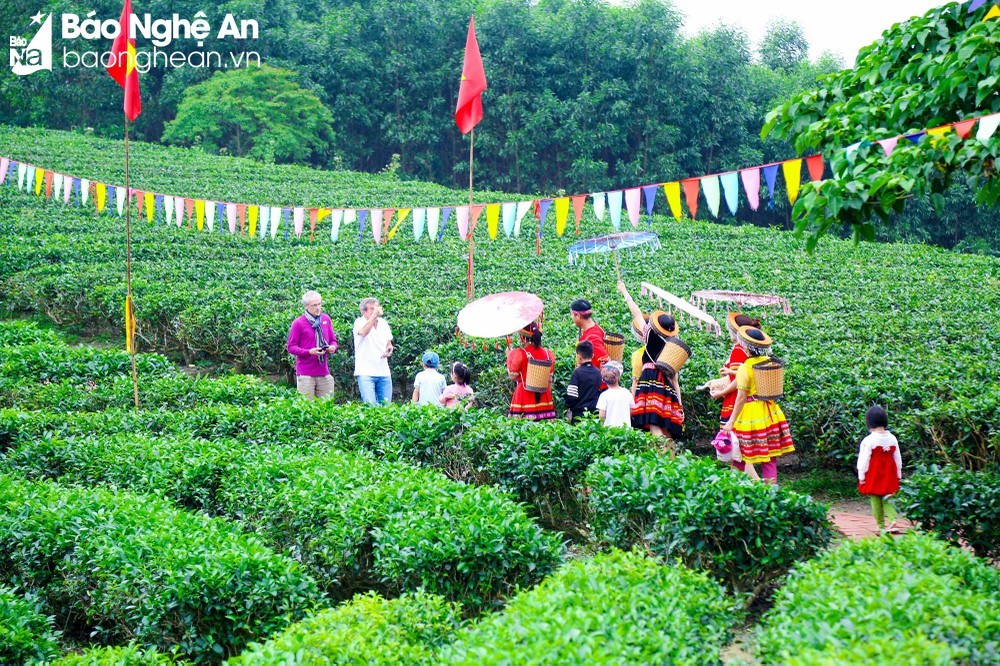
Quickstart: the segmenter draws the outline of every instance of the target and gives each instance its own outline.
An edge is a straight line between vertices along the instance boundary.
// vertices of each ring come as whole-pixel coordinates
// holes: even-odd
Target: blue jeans
[[[391,376],[358,376],[356,377],[361,397],[363,402],[371,405],[391,403],[392,389]]]

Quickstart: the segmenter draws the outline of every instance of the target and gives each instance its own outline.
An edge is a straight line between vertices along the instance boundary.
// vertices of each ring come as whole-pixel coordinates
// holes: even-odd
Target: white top
[[[358,317],[353,324],[353,328],[355,355],[355,376],[389,377],[390,372],[387,358],[383,357],[388,342],[392,340],[392,334],[391,329],[385,319],[380,317],[366,336],[361,336],[360,332],[368,320],[364,317]]]
[[[605,411],[605,426],[610,427],[631,426],[631,410],[635,405],[632,393],[627,389],[620,386],[609,388],[601,393],[598,399],[597,406],[598,411]]]
[[[429,405],[427,404],[439,405],[439,399],[443,392],[446,386],[446,382],[445,377],[436,369],[430,368],[423,370],[416,375],[414,381],[414,387],[420,390],[417,405]]]
[[[859,481],[863,481],[868,471],[873,448],[882,447],[885,451],[894,447],[893,458],[896,466],[897,478],[901,478],[902,462],[898,441],[891,432],[872,432],[861,441],[857,465]]]

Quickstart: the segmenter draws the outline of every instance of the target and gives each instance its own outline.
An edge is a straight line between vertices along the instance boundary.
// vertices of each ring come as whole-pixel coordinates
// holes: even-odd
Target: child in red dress
[[[888,532],[895,533],[896,512],[890,498],[899,490],[902,464],[897,438],[888,431],[887,415],[884,409],[876,405],[868,410],[865,417],[866,426],[871,433],[861,441],[857,465],[860,493],[870,495],[873,512],[880,531],[887,532],[885,522],[888,517],[889,524]]]

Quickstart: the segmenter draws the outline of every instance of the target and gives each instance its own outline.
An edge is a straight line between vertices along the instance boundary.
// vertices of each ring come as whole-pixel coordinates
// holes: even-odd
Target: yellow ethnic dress
[[[733,431],[737,436],[743,461],[750,464],[764,463],[780,456],[795,451],[788,423],[782,411],[774,400],[760,400],[756,398],[756,384],[754,379],[753,366],[768,360],[766,356],[758,356],[746,360],[739,368],[736,375],[737,388],[747,392],[747,400],[735,422]]]

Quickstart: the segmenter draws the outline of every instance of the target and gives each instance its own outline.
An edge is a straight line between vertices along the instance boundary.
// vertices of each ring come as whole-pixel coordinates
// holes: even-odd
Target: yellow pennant
[[[205,217],[205,200],[195,200],[196,219],[197,221],[196,225],[198,231],[202,231],[204,227]]]
[[[927,134],[930,138],[931,145],[936,147],[939,143],[948,141],[945,137],[953,129],[951,125],[928,129]]]
[[[555,199],[554,203],[556,212],[556,228],[557,236],[561,237],[564,233],[568,215],[570,200],[567,196]]]
[[[800,186],[801,176],[802,158],[799,159],[789,160],[782,163],[782,168],[785,180],[789,202],[793,205],[797,198]]]
[[[44,180],[44,169],[35,169],[35,194],[40,195],[41,191],[41,187]]]
[[[486,208],[488,234],[492,241],[498,237],[501,204],[488,204]]]
[[[155,201],[154,194],[147,191],[144,195],[145,208],[148,222],[152,222],[154,217],[155,207],[154,209]]]
[[[398,209],[397,220],[396,224],[392,228],[388,233],[387,237],[389,240],[393,239],[404,220],[408,216],[412,209],[406,208]]]
[[[983,21],[995,18],[1000,18],[1000,4],[995,4],[987,13],[984,17]]]
[[[679,182],[663,183],[663,186],[670,210],[677,221],[680,221],[682,214]]]
[[[256,235],[256,232],[259,210],[258,206],[254,205],[250,205],[247,210],[249,219],[249,229],[248,234],[251,238]]]
[[[125,323],[126,350],[130,353],[134,352],[136,324],[131,296],[127,294],[125,302],[125,312],[124,310]]]
[[[103,213],[106,203],[107,193],[107,189],[104,184],[98,183],[95,190],[96,198],[96,208],[99,213]]]
[[[317,222],[322,221],[331,214],[331,209],[319,209],[317,213]]]

